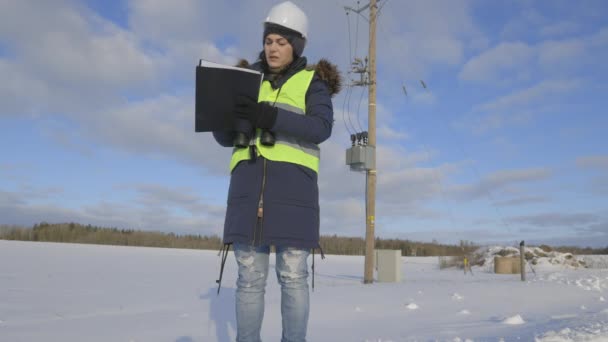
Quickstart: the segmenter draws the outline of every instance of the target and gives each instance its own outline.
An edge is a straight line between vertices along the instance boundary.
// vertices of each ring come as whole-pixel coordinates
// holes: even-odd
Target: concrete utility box
[[[401,279],[401,250],[376,250],[377,274],[377,282],[399,282]]]
[[[350,148],[346,150],[346,165],[350,165],[350,169],[353,171],[364,171],[366,170],[375,169],[375,155],[374,150],[376,149],[372,146],[367,145],[363,146],[361,145],[357,145]]]
[[[521,272],[520,261],[520,256],[512,257],[503,257],[495,256],[494,261],[494,270],[496,274],[517,274]]]

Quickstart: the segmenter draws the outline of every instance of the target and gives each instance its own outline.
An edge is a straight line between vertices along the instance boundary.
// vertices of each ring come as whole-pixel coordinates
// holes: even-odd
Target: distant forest
[[[76,243],[131,246],[219,250],[223,244],[219,236],[182,235],[171,233],[100,227],[75,223],[64,223],[54,224],[42,222],[31,227],[26,227],[7,225],[0,225],[0,239],[7,240],[34,241]],[[408,240],[375,238],[375,249],[386,249],[401,250],[402,256],[458,256],[469,254],[480,246],[469,241],[462,241],[457,245],[450,245],[434,242],[417,242]],[[364,255],[365,249],[365,240],[360,237],[344,237],[333,235],[321,237],[321,246],[325,254],[352,255]],[[553,247],[547,246],[539,246],[546,250],[554,250],[576,254],[608,254],[608,248],[587,248],[564,246]]]

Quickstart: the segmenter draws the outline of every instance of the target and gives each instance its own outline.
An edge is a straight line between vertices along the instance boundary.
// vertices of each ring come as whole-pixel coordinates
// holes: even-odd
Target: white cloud
[[[0,205],[2,206],[15,205],[21,205],[25,203],[25,201],[16,193],[5,191],[0,190]]]
[[[169,189],[156,186],[149,188],[142,186],[137,204],[131,202],[121,203],[103,200],[77,208],[70,208],[52,203],[52,198],[43,201],[34,192],[30,195],[19,192],[0,191],[0,215],[3,223],[8,222],[19,225],[29,226],[43,221],[53,223],[75,222],[100,226],[182,233],[207,235],[220,234],[224,219],[222,207],[212,204],[205,203],[203,199],[192,197],[179,193],[180,189]],[[179,212],[180,207],[190,211],[191,215],[184,215]],[[158,197],[161,191],[165,195],[170,195],[168,201]]]
[[[131,0],[129,3],[129,27],[141,37],[148,40],[168,42],[172,40],[194,40],[202,34],[208,34],[208,30],[211,25],[210,21],[214,16],[210,11],[204,9],[211,7],[207,1],[191,0],[180,0],[178,4],[160,0]]]
[[[424,104],[429,105],[435,104],[437,101],[437,99],[433,92],[427,91],[424,92],[420,91],[414,91],[413,94],[413,98],[415,103],[420,103]]]
[[[576,164],[580,167],[591,168],[595,168],[599,170],[608,171],[608,155],[596,155],[594,156],[590,156],[580,157],[576,159]]]
[[[489,102],[474,106],[472,110],[476,111],[486,112],[512,110],[518,108],[525,108],[536,102],[544,101],[548,97],[555,97],[574,90],[580,87],[582,83],[580,80],[549,80],[543,81],[533,86],[523,89],[514,91],[513,93],[506,95]]]
[[[496,201],[493,203],[498,206],[512,206],[525,205],[539,203],[545,203],[549,201],[549,199],[543,196],[521,196],[514,198],[504,200]]]
[[[548,20],[537,10],[533,8],[527,8],[522,11],[520,15],[512,17],[504,26],[502,30],[501,35],[504,39],[512,39],[520,36],[532,31],[535,31],[539,28],[546,24]]]
[[[388,203],[397,201],[403,205],[414,202],[418,202],[436,197],[442,190],[442,184],[445,180],[445,171],[441,168],[423,168],[417,167],[396,171],[389,171],[379,172],[378,177],[378,191],[382,196],[382,201]]]
[[[26,76],[22,66],[7,60],[0,59],[0,73],[5,81],[0,83],[0,101],[3,105],[0,109],[0,116],[22,114],[33,115],[41,112],[47,103],[51,101],[51,89],[45,82]],[[36,98],[36,102],[31,100]],[[28,94],[28,96],[23,95]]]
[[[408,150],[400,146],[392,146],[380,145],[377,149],[377,160],[378,168],[384,170],[394,172],[398,172],[407,169],[415,168],[417,164],[430,162],[437,156],[438,152],[436,151],[432,151],[426,148],[422,151],[418,151]]]
[[[597,195],[603,198],[608,194],[608,156],[604,155],[596,155],[592,156],[580,157],[576,159],[576,164],[578,167],[592,170],[596,172],[590,179],[586,190],[593,194]]]
[[[506,42],[492,48],[469,60],[463,67],[459,75],[460,79],[468,81],[483,82],[495,81],[501,78],[508,73],[522,73],[520,67],[532,62],[535,56],[534,49],[525,43],[521,42]]]
[[[570,21],[561,21],[559,22],[550,24],[543,26],[540,30],[540,35],[546,37],[565,35],[576,33],[581,29],[578,23]]]
[[[592,46],[597,47],[601,47],[606,48],[607,45],[608,47],[608,27],[605,27],[600,30],[593,36],[591,37],[590,41]]]
[[[539,66],[547,68],[548,67],[553,69],[558,68],[566,68],[571,69],[579,63],[588,52],[587,51],[588,42],[580,39],[566,39],[568,40],[556,41],[546,41],[541,43],[538,47],[538,60]]]
[[[408,135],[404,132],[398,131],[391,127],[385,124],[383,124],[378,126],[377,131],[378,136],[382,137],[382,139],[389,140],[404,140],[408,138]]]
[[[513,223],[524,224],[545,228],[548,227],[577,227],[586,226],[590,224],[598,222],[599,218],[596,214],[588,213],[572,213],[568,214],[560,213],[544,213],[542,214],[538,214],[522,216],[512,217],[507,220]]]
[[[482,134],[491,131],[514,125],[523,125],[528,123],[545,113],[551,112],[558,105],[559,101],[550,99],[562,99],[569,93],[581,88],[583,83],[581,80],[575,79],[563,80],[558,79],[554,80],[546,80],[532,86],[522,89],[516,90],[509,94],[502,96],[490,101],[473,106],[471,112],[461,117],[454,123],[455,127],[467,130],[477,134]]]
[[[170,188],[166,186],[157,184],[141,184],[133,186],[139,194],[136,202],[143,206],[153,210],[162,209],[179,209],[188,212],[191,216],[198,217],[204,217],[208,219],[215,220],[225,214],[225,206],[205,203],[202,198],[198,195],[190,188],[183,187],[177,188]]]
[[[83,83],[98,83],[109,86],[121,86],[131,84],[140,84],[154,79],[154,58],[142,51],[135,36],[85,9],[62,2],[47,4],[31,1],[21,1],[1,11],[3,24],[0,28],[0,37],[9,43],[20,64],[26,65],[28,70],[42,79],[52,79],[54,82],[71,86]]]
[[[542,168],[531,168],[533,169],[509,170],[504,170],[492,173],[480,179],[475,184],[463,185],[456,185],[448,189],[448,194],[456,198],[469,200],[476,199],[483,197],[487,197],[491,199],[500,191],[520,183],[532,183],[547,180],[552,174],[550,170]]]
[[[360,228],[365,226],[365,199],[362,195],[358,197],[348,197],[337,200],[321,200],[320,204],[321,208],[321,235],[336,234],[351,236],[363,235],[364,231]]]
[[[389,67],[392,73],[397,72],[400,77],[407,80],[424,78],[433,66],[454,66],[461,63],[467,46],[486,39],[475,25],[471,15],[471,4],[467,1],[413,1],[411,2],[390,2],[386,4],[378,21],[378,49],[383,52],[378,55],[379,61]],[[362,37],[364,43],[366,38]]]
[[[195,133],[193,128],[194,110],[191,98],[164,95],[158,97],[136,102],[132,102],[123,106],[99,112],[86,123],[87,129],[98,143],[110,145],[118,149],[130,152],[137,155],[160,156],[188,164],[194,164],[209,171],[219,174],[225,174],[229,163],[231,150],[220,146],[215,141],[211,133]]]
[[[140,44],[136,36],[101,18],[82,6],[66,1],[43,3],[32,1],[21,1],[3,5],[0,14],[0,39],[9,51],[0,62],[0,68],[9,70],[8,75],[13,82],[0,87],[0,98],[9,100],[9,108],[1,113],[16,115],[28,114],[43,115],[47,113],[77,113],[80,117],[90,115],[90,109],[114,102],[125,91],[136,87],[139,92],[152,88],[158,79],[157,66],[163,63],[162,57],[145,51]]]
[[[547,40],[534,44],[529,44],[522,42],[502,42],[472,58],[465,63],[459,75],[461,80],[486,84],[507,84],[528,79],[534,75],[539,75],[543,76],[550,75],[554,78],[558,75],[572,77],[585,65],[601,63],[606,52],[606,41],[608,41],[608,31],[605,27],[594,34],[590,35]]]

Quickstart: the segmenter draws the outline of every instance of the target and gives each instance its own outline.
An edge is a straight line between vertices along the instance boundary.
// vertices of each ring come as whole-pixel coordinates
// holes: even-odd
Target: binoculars
[[[271,132],[267,130],[262,130],[260,138],[260,143],[265,146],[274,146],[276,140],[275,135]],[[244,148],[249,146],[249,137],[245,133],[237,132],[233,141],[234,146],[240,148]]]

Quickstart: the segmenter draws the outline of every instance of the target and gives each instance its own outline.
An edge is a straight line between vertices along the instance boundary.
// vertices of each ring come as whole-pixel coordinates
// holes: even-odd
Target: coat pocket
[[[265,209],[264,226],[264,235],[267,239],[272,240],[279,239],[284,241],[288,240],[311,241],[317,241],[319,228],[319,212],[318,208],[306,206],[283,203],[272,203]]]
[[[318,194],[317,173],[307,168],[293,163],[275,162],[269,170],[265,192],[265,201],[316,208],[318,207]]]

